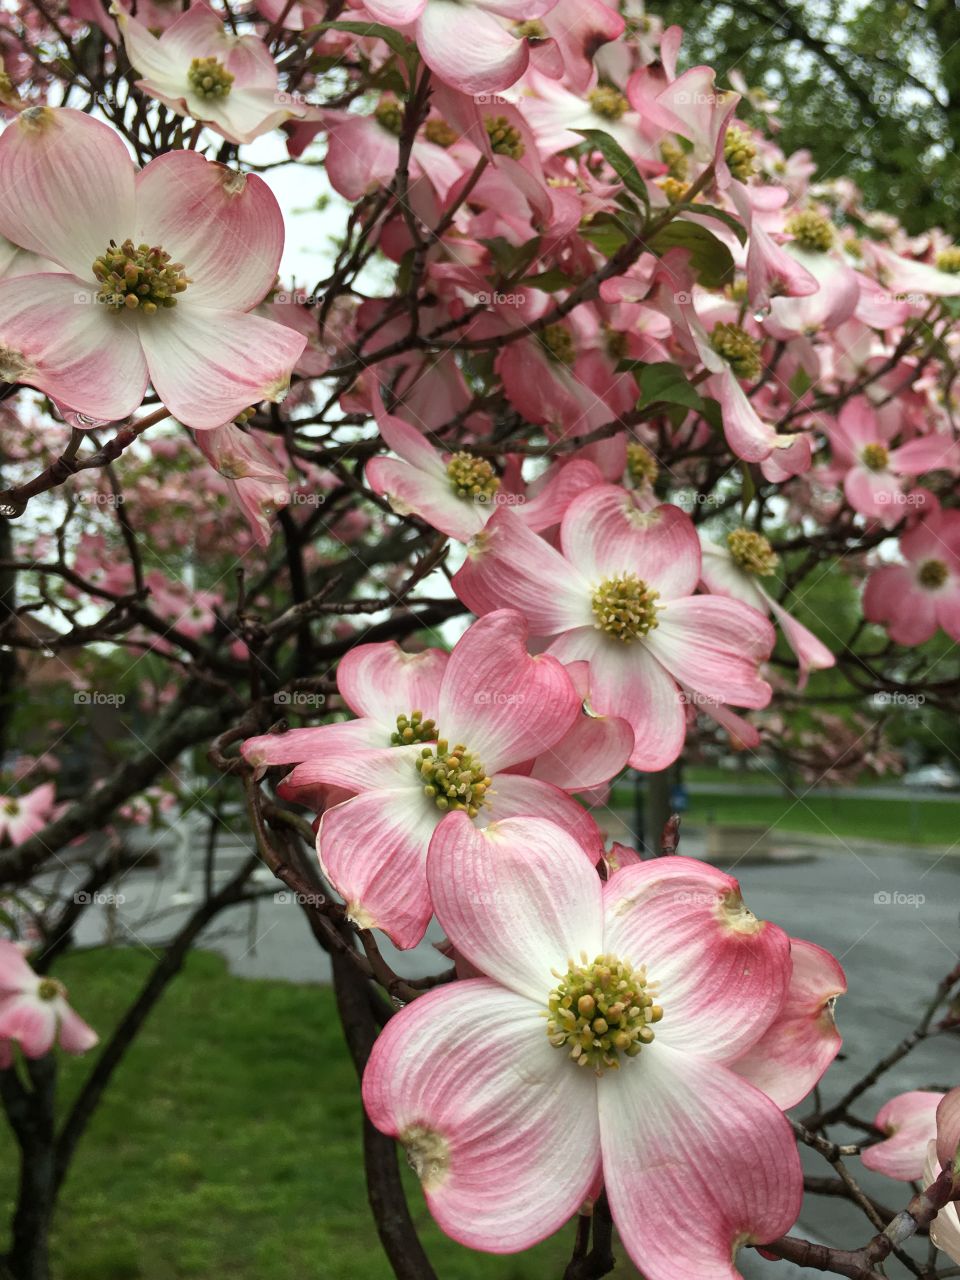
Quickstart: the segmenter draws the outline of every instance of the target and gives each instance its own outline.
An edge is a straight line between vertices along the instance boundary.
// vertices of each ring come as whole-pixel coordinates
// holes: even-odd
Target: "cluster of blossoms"
[[[622,769],[666,770],[701,715],[741,747],[761,741],[751,714],[835,664],[843,639],[818,637],[790,609],[789,542],[762,531],[823,517],[825,552],[855,546],[866,582],[861,611],[903,646],[960,634],[960,522],[952,318],[960,289],[960,252],[936,233],[913,242],[863,209],[850,185],[817,183],[804,155],[787,156],[749,122],[747,104],[703,66],[678,72],[681,31],[632,21],[606,0],[363,0],[341,22],[310,1],[263,0],[240,23],[199,3],[177,12],[155,0],[127,9],[73,0],[73,21],[96,24],[165,141],[135,147],[121,106],[94,115],[49,101],[37,81],[4,73],[0,173],[0,374],[24,414],[36,390],[71,428],[152,429],[155,415],[126,423],[144,405],[183,424],[209,468],[199,497],[177,490],[177,502],[233,501],[262,550],[277,512],[346,487],[370,506],[323,530],[345,543],[395,515],[456,544],[449,602],[476,616],[452,649],[357,642],[338,663],[336,689],[349,719],[247,737],[241,755],[257,777],[283,766],[278,795],[315,813],[318,862],[356,931],[381,930],[401,950],[416,946],[436,919],[455,958],[458,978],[401,1009],[377,1040],[363,1082],[371,1122],[404,1144],[440,1226],[468,1246],[504,1253],[530,1247],[604,1192],[626,1249],[649,1280],[728,1280],[740,1248],[772,1242],[796,1221],[804,1184],[794,1136],[783,1113],[808,1095],[839,1050],[832,1008],[846,981],[832,955],[752,915],[732,877],[694,860],[607,850],[594,810]],[[333,191],[357,206],[325,289],[287,295],[278,281],[285,225],[269,183],[241,161],[241,147],[280,128],[289,161],[321,157]],[[223,590],[185,589],[165,572],[105,564],[101,534],[80,543],[70,589],[126,607],[156,650],[193,652],[217,628]],[[0,943],[0,1037],[32,1054],[93,1043],[53,980],[35,977],[14,947]],[[376,251],[396,269],[396,293],[373,297],[355,278]],[[166,433],[138,440],[159,458],[180,445]],[[319,66],[336,67],[336,94],[323,95]],[[258,655],[237,639],[229,657],[253,665]],[[941,1238],[955,1243],[956,1211],[947,1209]]]

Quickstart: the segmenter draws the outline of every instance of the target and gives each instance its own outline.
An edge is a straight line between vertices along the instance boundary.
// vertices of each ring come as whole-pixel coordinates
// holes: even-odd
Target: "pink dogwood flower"
[[[881,1108],[874,1120],[876,1126],[890,1135],[887,1139],[865,1150],[860,1157],[866,1167],[900,1181],[920,1180],[925,1189],[956,1161],[960,1142],[960,1087],[945,1094],[929,1091],[910,1091],[895,1097]],[[956,1202],[950,1202],[942,1208],[930,1226],[930,1240],[956,1262],[960,1262],[960,1216]]]
[[[106,422],[127,417],[139,406],[149,381],[170,412],[187,426],[203,430],[220,426],[253,404],[281,398],[306,339],[289,328],[247,313],[262,299],[274,281],[283,243],[283,221],[277,201],[262,180],[212,162],[189,150],[163,154],[138,173],[118,133],[73,108],[30,108],[0,135],[0,232],[15,243],[54,261],[64,270],[0,280],[0,379],[35,386],[69,409]]]
[[[55,802],[55,786],[53,782],[44,782],[23,796],[8,796],[0,801],[0,844],[7,841],[14,846],[22,844],[43,827],[51,816]]]
[[[281,125],[285,120],[316,115],[316,110],[294,95],[278,93],[278,69],[264,42],[254,34],[239,36],[227,31],[218,16],[205,3],[194,3],[157,39],[145,25],[117,4],[113,8],[130,62],[142,77],[136,85],[179,115],[193,117],[235,144],[247,143]]]
[[[647,1280],[732,1280],[740,1247],[772,1240],[794,1223],[802,1199],[802,1175],[792,1131],[778,1106],[730,1067],[758,1041],[783,1007],[790,977],[790,941],[780,929],[759,920],[744,906],[737,882],[717,869],[680,857],[624,865],[604,884],[581,846],[553,822],[520,816],[477,831],[462,814],[448,816],[432,840],[426,869],[437,916],[456,953],[482,976],[454,982],[415,1000],[390,1021],[375,1045],[363,1078],[364,1107],[378,1129],[399,1139],[421,1180],[431,1212],[445,1232],[468,1247],[502,1254],[526,1249],[557,1230],[604,1185],[620,1239]]]
[[[701,547],[691,519],[674,505],[662,505],[649,512],[639,506],[635,495],[617,486],[603,485],[586,490],[571,502],[560,525],[560,551],[529,530],[509,509],[500,509],[468,546],[468,559],[452,580],[458,596],[479,615],[504,604],[525,614],[535,635],[552,639],[548,651],[565,662],[587,661],[592,708],[601,714],[622,717],[634,727],[635,744],[630,763],[643,770],[663,769],[680,755],[686,732],[685,702],[680,683],[710,701],[762,708],[770,701],[771,687],[758,675],[758,663],[771,654],[774,631],[763,614],[741,601],[713,595],[693,596],[701,575]]]
[[[916,524],[900,537],[900,550],[906,564],[884,564],[871,572],[863,595],[863,611],[867,621],[885,624],[892,639],[903,645],[919,645],[930,639],[940,627],[954,640],[960,641],[960,510],[937,510]]]
[[[779,624],[788,643],[798,657],[800,672],[799,687],[804,688],[810,671],[829,668],[835,665],[834,655],[811,631],[796,620],[767,590],[761,580],[773,573],[779,559],[764,535],[742,528],[729,532],[724,546],[702,537],[702,581],[709,592],[740,600],[765,614],[772,614]]]
[[[409,28],[423,59],[439,78],[466,94],[488,93],[507,88],[523,75],[530,61],[529,43],[522,31],[525,23],[540,18],[555,6],[555,0],[444,0],[364,0],[364,9],[377,21],[394,27]],[[502,19],[512,20],[519,30],[511,31]]]
[[[891,444],[898,431],[897,420],[878,414],[864,395],[847,400],[834,423],[825,426],[833,451],[833,471],[841,475],[845,497],[855,510],[888,526],[898,524],[905,514],[904,479],[938,469],[957,470],[960,457],[956,442],[951,436],[932,434],[918,437],[896,447]]]
[[[209,432],[202,432],[197,435],[197,444],[211,466],[226,479],[228,492],[247,520],[256,543],[261,546],[268,546],[272,535],[271,520],[278,510],[290,503],[290,483],[274,456],[256,439],[232,421]]]
[[[323,752],[296,766],[288,780],[294,787],[323,785],[353,792],[354,797],[325,811],[320,824],[316,846],[325,873],[346,902],[349,916],[362,927],[382,929],[398,947],[410,948],[421,940],[432,913],[424,863],[432,834],[450,812],[461,809],[480,823],[519,813],[554,816],[599,858],[600,837],[592,817],[555,785],[514,771],[559,744],[580,713],[580,699],[566,671],[554,657],[528,655],[524,619],[513,610],[500,610],[476,622],[455,646],[444,669],[439,690],[436,723],[415,725],[411,707],[405,724],[396,726],[402,744],[375,750]]]
[[[98,1042],[98,1036],[76,1013],[67,1002],[65,989],[60,981],[34,973],[17,945],[7,940],[0,940],[0,1044],[13,1041],[18,1043],[28,1058],[37,1058],[47,1053],[57,1040],[68,1053],[83,1054]]]
[[[599,468],[587,459],[575,459],[556,471],[542,490],[527,501],[522,493],[508,492],[490,462],[463,449],[444,459],[415,427],[396,416],[387,414],[376,394],[373,408],[381,435],[399,459],[373,458],[366,467],[365,482],[377,493],[386,498],[399,514],[416,513],[446,535],[465,542],[478,533],[502,503],[512,507],[530,528],[538,531],[559,523],[566,506],[578,492],[603,480]]]

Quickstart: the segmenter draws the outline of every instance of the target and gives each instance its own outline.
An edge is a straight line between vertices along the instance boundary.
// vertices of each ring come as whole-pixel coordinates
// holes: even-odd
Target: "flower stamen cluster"
[[[865,467],[871,471],[880,472],[887,468],[889,460],[889,451],[883,443],[877,442],[869,443],[863,448],[861,458]]]
[[[542,345],[552,359],[561,364],[569,366],[574,363],[576,356],[576,350],[573,337],[569,329],[560,322],[546,326],[539,335]]]
[[[595,627],[625,643],[630,643],[658,626],[656,602],[660,593],[650,588],[633,573],[624,573],[615,577],[604,579],[593,595],[592,608],[595,619]]]
[[[606,120],[619,121],[629,108],[629,103],[626,97],[619,91],[609,86],[600,85],[587,96],[591,110],[597,115]]]
[[[743,528],[739,528],[730,532],[727,537],[728,547],[733,558],[740,567],[747,572],[762,576],[768,576],[773,573],[780,561],[780,557],[773,549],[768,539],[760,533]]]
[[[399,137],[403,131],[404,117],[404,108],[393,98],[382,98],[375,109],[374,115],[378,123],[388,132],[395,136]]]
[[[494,153],[504,155],[516,160],[521,159],[526,149],[519,129],[509,123],[506,117],[498,116],[496,117],[485,117],[484,124]]]
[[[459,451],[451,456],[446,469],[448,478],[454,492],[459,498],[478,500],[484,502],[491,501],[499,489],[501,482],[490,462],[465,451]]]
[[[396,720],[397,730],[391,734],[391,745],[410,745],[414,743],[431,742],[435,741],[437,737],[437,727],[435,721],[431,718],[424,719],[422,710],[414,710],[409,716],[403,715],[398,715]]]
[[[161,248],[142,243],[136,246],[129,237],[119,247],[112,239],[106,252],[92,264],[93,275],[103,287],[97,295],[97,300],[114,310],[138,310],[145,315],[152,315],[162,308],[170,308],[176,305],[176,295],[185,291],[189,283],[183,263],[170,261],[170,255]]]
[[[634,441],[627,444],[627,467],[630,478],[638,486],[645,484],[654,484],[659,474],[659,466],[654,456],[646,446],[638,442]]]
[[[443,811],[464,810],[470,818],[476,818],[492,782],[477,758],[461,744],[450,749],[446,740],[440,739],[434,748],[425,748],[415,766],[425,781],[424,792]]]
[[[424,127],[424,135],[429,142],[445,149],[450,147],[459,140],[459,136],[451,126],[443,119],[436,118],[427,121]]]
[[[948,577],[949,572],[946,563],[938,559],[928,559],[921,564],[918,574],[918,582],[924,587],[930,589],[937,589],[944,585]]]
[[[656,1037],[652,1027],[663,1018],[663,1010],[649,990],[645,965],[635,970],[632,964],[604,954],[588,964],[586,953],[581,953],[580,963],[571,960],[566,974],[553,972],[560,982],[548,997],[547,1036],[554,1047],[570,1050],[569,1056],[579,1066],[592,1068],[599,1076],[607,1069],[619,1070],[622,1058],[634,1058]]]
[[[814,252],[827,252],[833,245],[835,237],[834,227],[825,216],[812,210],[806,210],[795,215],[786,224],[786,232],[793,236],[795,241],[801,249]]]
[[[188,81],[193,91],[202,98],[208,100],[223,99],[229,95],[235,76],[214,56],[192,59],[188,73]]]
[[[756,172],[755,161],[758,149],[749,134],[735,126],[730,126],[726,131],[724,141],[724,157],[733,177],[744,182]]]
[[[953,246],[938,253],[935,262],[936,268],[941,271],[950,274],[960,274],[960,246]]]
[[[738,378],[752,380],[758,377],[762,368],[760,356],[760,343],[749,335],[745,330],[736,324],[721,322],[714,326],[710,336],[710,341],[714,350],[724,358],[731,367]]]

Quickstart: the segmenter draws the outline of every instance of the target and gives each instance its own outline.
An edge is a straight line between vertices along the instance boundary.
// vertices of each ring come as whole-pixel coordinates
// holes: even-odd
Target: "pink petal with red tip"
[[[183,262],[190,282],[183,297],[192,307],[196,305],[222,311],[247,311],[261,301],[274,282],[284,242],[283,218],[277,200],[262,179],[253,174],[245,175],[191,151],[175,151],[154,159],[136,176],[137,220],[134,241],[162,246],[174,261]]]
[[[698,596],[672,601],[658,614],[658,626],[644,639],[651,652],[679,681],[705,696],[746,707],[764,707],[770,702],[772,689],[757,673],[758,662],[769,657],[775,641],[774,628],[763,615],[750,606],[726,597]]]
[[[938,1160],[945,1169],[951,1167],[957,1158],[960,1141],[960,1088],[955,1088],[945,1095],[938,1106],[936,1115]]]
[[[465,94],[487,93],[507,88],[522,76],[529,62],[529,48],[526,41],[519,40],[492,15],[484,12],[480,7],[464,5],[453,0],[430,0],[417,23],[417,44],[423,59],[440,78]]]
[[[619,871],[604,885],[605,949],[634,964],[647,966],[649,981],[658,983],[657,1001],[664,1007],[664,1018],[657,1026],[655,1043],[721,1062],[733,1062],[759,1040],[779,1013],[786,997],[791,974],[790,940],[780,928],[758,919],[744,906],[737,880],[714,868],[681,856],[644,862]]]
[[[442,815],[419,787],[394,791],[369,791],[324,812],[317,838],[317,847],[322,868],[347,905],[348,916],[362,927],[382,929],[396,946],[406,950],[421,941],[432,914],[425,869],[426,853],[433,830]]]
[[[677,507],[666,503],[647,513],[638,509],[630,492],[618,486],[606,485],[586,490],[571,502],[561,525],[561,545],[570,562],[596,587],[604,579],[632,571],[665,599],[688,595],[695,589],[700,576],[701,552],[696,530],[690,518]]]
[[[377,644],[360,645],[348,651],[341,660],[337,672],[338,689],[349,707],[358,715],[368,716],[379,721],[392,720],[394,715],[422,711],[426,719],[436,719],[439,712],[439,698],[441,682],[450,657],[442,650],[433,648],[412,654],[405,652],[393,641]]]
[[[140,406],[147,384],[147,369],[138,334],[138,322],[125,312],[115,313],[96,301],[96,287],[68,274],[45,274],[19,277],[0,281],[0,378],[33,386],[75,411],[109,422],[126,418]]]
[[[442,734],[452,745],[462,743],[480,759],[489,774],[530,759],[559,740],[571,726],[580,709],[580,699],[562,664],[550,656],[531,657],[527,651],[528,629],[524,617],[514,610],[500,609],[476,621],[455,646],[446,669],[440,695],[439,720]]]
[[[838,1053],[842,1043],[834,1017],[834,1001],[847,990],[844,972],[835,958],[822,948],[807,941],[791,939],[792,973],[784,1005],[763,1037],[744,1055],[731,1064],[733,1070],[761,1090],[783,1110],[796,1106],[818,1082]]]
[[[861,1160],[867,1168],[897,1180],[912,1181],[922,1176],[928,1143],[935,1137],[937,1108],[945,1095],[929,1091],[908,1091],[893,1098],[880,1109],[874,1120],[876,1127],[891,1135],[885,1140],[861,1152]]]
[[[119,133],[91,116],[71,108],[27,108],[0,134],[0,232],[13,242],[58,263],[84,280],[93,281],[92,264],[107,249],[112,238],[119,244],[134,233],[134,164]]]
[[[531,530],[510,510],[504,507],[497,510],[485,527],[470,543],[465,563],[453,577],[453,586],[459,598],[476,613],[483,614],[504,606],[516,608],[527,617],[534,635],[553,635],[573,627],[593,625],[590,586],[571,567],[561,554]]]
[[[565,972],[568,962],[586,950],[591,960],[603,951],[602,885],[593,862],[583,849],[556,823],[535,818],[506,818],[479,831],[463,813],[448,815],[436,830],[430,845],[427,874],[438,920],[454,947],[482,972],[545,1010],[549,994],[558,983],[553,971]]]
[[[576,720],[560,742],[538,755],[533,767],[532,775],[570,792],[587,791],[604,784],[620,773],[626,765],[634,746],[634,731],[626,720],[616,717],[582,714]]]
[[[709,1063],[661,1044],[659,1038],[620,1071],[607,1074],[598,1084],[604,1177],[613,1217],[625,1247],[648,1280],[741,1280],[734,1258],[741,1245],[766,1242],[784,1234],[795,1222],[802,1202],[803,1178],[795,1141],[786,1118],[768,1098],[717,1063]]]
[[[378,1128],[406,1142],[409,1158],[420,1176],[430,1210],[444,1231],[464,1245],[496,1254],[523,1250],[554,1232],[577,1211],[600,1175],[600,1147],[595,1076],[577,1069],[548,1042],[539,1006],[485,979],[468,979],[425,994],[390,1021],[376,1042],[363,1078],[363,1100],[370,1119]]]
[[[185,425],[198,429],[214,428],[234,418],[246,408],[266,400],[279,400],[287,388],[291,371],[307,343],[305,338],[291,329],[251,314],[209,310],[182,300],[174,309],[144,318],[139,331],[154,388],[165,406]]]

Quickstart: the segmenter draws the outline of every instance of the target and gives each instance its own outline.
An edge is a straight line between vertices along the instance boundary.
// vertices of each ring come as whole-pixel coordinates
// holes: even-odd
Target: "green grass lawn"
[[[873,839],[885,842],[949,846],[960,839],[960,804],[937,800],[913,798],[908,791],[901,800],[830,796],[820,793],[797,800],[780,792],[759,796],[741,796],[704,792],[689,794],[689,806],[683,816],[685,822],[700,827],[709,823],[758,825],[784,831],[831,837]],[[630,811],[633,805],[633,793],[631,787],[618,787],[615,792],[615,806]]]
[[[331,990],[230,977],[220,958],[198,952],[172,986],[125,1058],[79,1149],[58,1211],[53,1237],[54,1280],[388,1280],[392,1275],[378,1242],[366,1197],[360,1155],[360,1106],[354,1070],[343,1045]],[[573,1226],[525,1255],[499,1258],[471,1253],[448,1240],[433,1226],[411,1174],[411,1199],[426,1247],[441,1280],[559,1280],[571,1250]],[[97,950],[70,955],[56,968],[80,1012],[104,1035],[110,1031],[150,968],[151,958],[142,952]],[[0,1161],[0,1206],[6,1233],[14,1186],[14,1140],[4,1129]],[[62,1058],[63,1100],[73,1095],[90,1063]],[[612,1274],[619,1280],[638,1274],[625,1262]]]

